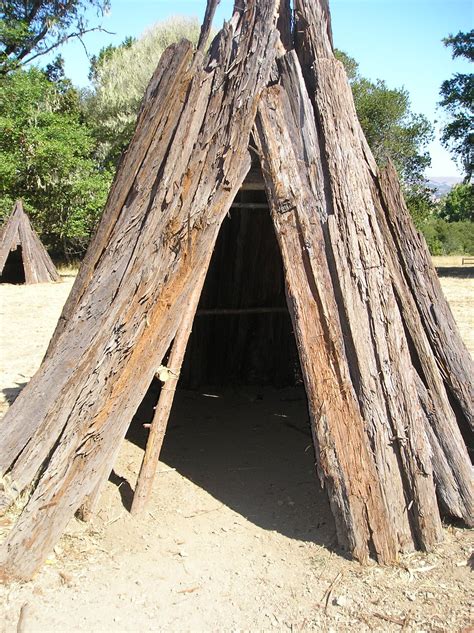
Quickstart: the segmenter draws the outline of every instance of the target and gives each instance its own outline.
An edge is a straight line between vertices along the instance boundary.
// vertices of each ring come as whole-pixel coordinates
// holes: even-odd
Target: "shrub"
[[[421,229],[426,241],[431,254],[434,255],[474,255],[474,223],[469,221],[449,222],[441,218],[431,218],[422,224]]]

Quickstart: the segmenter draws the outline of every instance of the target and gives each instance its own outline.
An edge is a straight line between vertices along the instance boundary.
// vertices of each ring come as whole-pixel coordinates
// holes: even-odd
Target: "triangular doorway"
[[[160,455],[160,461],[179,472],[218,500],[261,527],[304,540],[315,540],[326,545],[334,540],[334,526],[325,492],[318,485],[306,397],[291,318],[286,302],[284,270],[259,165],[256,159],[221,226],[198,305]],[[169,386],[155,378],[130,427],[127,438],[145,450],[148,437],[148,423],[152,420],[160,391]],[[153,502],[160,498],[160,477],[154,483]],[[182,511],[192,513],[182,501]],[[119,480],[130,493],[128,482]]]

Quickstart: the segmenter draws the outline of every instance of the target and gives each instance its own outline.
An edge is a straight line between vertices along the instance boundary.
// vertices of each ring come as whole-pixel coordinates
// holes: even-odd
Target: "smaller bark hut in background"
[[[15,204],[14,209],[0,232],[0,283],[24,283],[29,284],[55,282],[60,281],[60,277],[49,255],[32,227],[28,218],[23,209],[22,201],[18,200]]]

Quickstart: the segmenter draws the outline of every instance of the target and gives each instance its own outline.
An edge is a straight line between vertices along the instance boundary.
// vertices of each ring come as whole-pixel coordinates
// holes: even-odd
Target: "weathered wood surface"
[[[193,57],[191,47],[186,41],[175,47],[172,58],[182,66],[180,74],[165,55],[155,76],[160,78],[149,111],[155,131],[143,140],[150,146],[143,157],[140,140],[143,130],[137,129],[127,160],[136,165],[135,176],[126,171],[111,193],[117,204],[110,202],[67,311],[68,320],[35,378],[15,402],[4,420],[0,448],[2,473],[8,471],[20,489],[29,484],[43,465],[43,470],[34,491],[0,554],[0,576],[28,579],[41,564],[71,516],[86,495],[93,490],[107,463],[113,460],[130,421],[177,330],[179,320],[214,243],[219,227],[249,168],[247,149],[250,129],[254,121],[259,93],[267,82],[275,48],[276,0],[240,1],[234,17],[215,40],[207,59],[198,52]]]
[[[167,365],[169,375],[163,383],[153,419],[151,425],[144,455],[135,488],[131,510],[132,515],[141,514],[149,502],[152,491],[158,465],[161,450],[180,374],[183,361],[205,278],[209,262],[202,268],[201,275],[192,293],[173,342]],[[213,252],[209,251],[209,261]]]
[[[442,535],[435,487],[445,510],[468,521],[472,500],[468,467],[444,384],[456,394],[438,357],[432,358],[430,336],[409,275],[411,257],[394,255],[397,222],[403,223],[396,187],[381,180],[356,117],[351,91],[341,64],[333,57],[329,11],[326,0],[296,0],[295,50],[274,63],[275,53],[284,49],[274,30],[278,6],[289,17],[287,0],[237,0],[234,16],[215,40],[207,57],[184,41],[165,52],[148,90],[132,143],[119,168],[102,221],[89,250],[41,368],[10,409],[0,431],[0,474],[8,474],[18,491],[34,483],[32,495],[0,554],[0,577],[28,579],[41,564],[69,519],[85,498],[94,499],[114,463],[123,436],[155,372],[177,334],[179,325],[206,271],[219,229],[251,164],[246,148],[258,108],[254,137],[260,151],[273,220],[285,268],[287,294],[307,390],[320,477],[327,487],[341,544],[363,561],[372,553],[382,562],[395,561],[398,552],[419,547],[429,549]],[[217,1],[209,0],[202,42]],[[293,28],[283,29],[288,49]]]
[[[296,18],[296,48],[314,110],[321,146],[321,157],[328,203],[328,216],[325,228],[326,247],[332,266],[331,270],[352,380],[367,427],[392,524],[397,533],[401,551],[417,545],[428,549],[441,538],[441,525],[435,494],[430,450],[425,431],[425,415],[419,400],[407,342],[400,314],[392,288],[389,268],[372,198],[370,177],[364,158],[364,150],[350,88],[343,67],[333,56],[328,15],[325,3],[295,0]]]
[[[298,345],[308,401],[319,473],[322,482],[326,485],[340,543],[358,559],[364,561],[374,552],[380,562],[389,563],[396,561],[399,547],[396,533],[392,526],[365,427],[352,386],[326,253],[321,223],[328,213],[320,166],[319,147],[312,109],[295,54],[290,52],[279,64],[283,86],[269,87],[262,97],[257,116],[254,138],[261,153],[261,160],[274,223],[283,258],[287,288],[287,297]]]
[[[470,428],[474,431],[474,362],[461,337],[448,303],[445,298],[427,247],[423,237],[415,228],[405,204],[396,171],[391,163],[381,172],[379,191],[385,216],[393,243],[393,252],[397,257],[401,271],[415,300],[429,344],[450,394]]]
[[[418,308],[426,298],[425,294],[414,294],[414,286],[410,282],[411,268],[404,265],[403,251],[398,248],[394,238],[393,223],[405,227],[406,235],[417,235],[405,204],[393,166],[388,165],[389,177],[385,171],[379,179],[374,172],[373,195],[379,226],[382,232],[391,273],[393,287],[409,342],[413,366],[418,375],[416,383],[418,392],[425,414],[427,436],[432,450],[432,461],[437,493],[443,511],[452,516],[461,518],[470,526],[474,520],[474,494],[470,459],[445,387],[440,367],[424,326],[424,319]],[[424,251],[419,257],[411,250],[412,262],[418,272],[421,266],[432,266],[426,246],[419,241],[418,246]],[[427,281],[433,279],[436,274],[433,269],[427,276]],[[446,302],[442,296],[441,305]]]
[[[9,255],[19,246],[22,250],[22,260],[25,277],[25,283],[30,284],[40,283],[57,282],[61,279],[50,257],[30,223],[28,218],[23,209],[22,201],[18,200],[15,204],[14,209],[0,232],[0,278],[3,271]]]

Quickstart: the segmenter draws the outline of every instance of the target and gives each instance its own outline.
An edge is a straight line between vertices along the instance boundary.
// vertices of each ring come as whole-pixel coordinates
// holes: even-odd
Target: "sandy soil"
[[[474,543],[473,532],[446,525],[443,542],[430,554],[415,553],[403,558],[397,568],[362,566],[345,558],[337,549],[332,519],[326,498],[316,482],[304,395],[300,390],[248,389],[178,393],[162,453],[158,481],[149,513],[137,520],[128,513],[145,441],[145,432],[139,423],[132,427],[103,496],[99,513],[88,525],[74,520],[33,582],[0,587],[0,632],[16,632],[21,612],[26,633],[37,631],[218,631],[222,630],[361,631],[472,631],[472,572],[468,566]],[[0,385],[5,402],[12,399],[38,366],[73,280],[69,277],[63,284],[28,287],[0,286],[0,343],[2,366]],[[464,336],[472,324],[473,278],[442,276],[442,285],[450,300]],[[0,535],[8,530],[11,518],[0,519]]]

